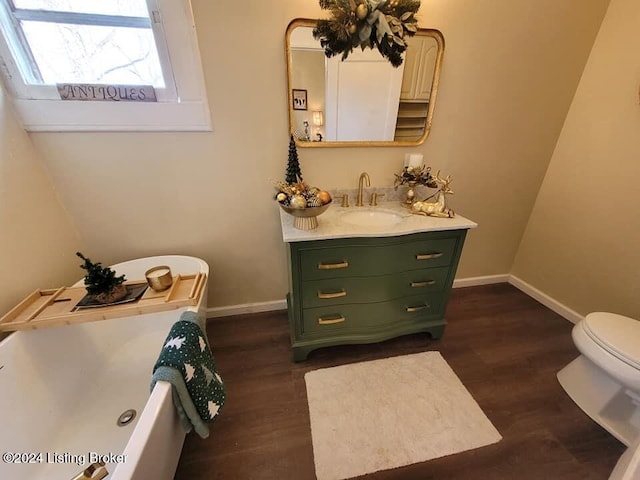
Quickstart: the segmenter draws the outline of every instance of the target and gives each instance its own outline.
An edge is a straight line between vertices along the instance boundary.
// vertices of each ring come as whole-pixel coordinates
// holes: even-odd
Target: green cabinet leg
[[[305,361],[307,358],[310,352],[317,348],[318,347],[293,347],[293,358],[294,362],[298,362]]]
[[[439,339],[443,336],[445,329],[446,325],[443,325],[435,327],[429,329],[428,331],[433,339],[435,340]]]

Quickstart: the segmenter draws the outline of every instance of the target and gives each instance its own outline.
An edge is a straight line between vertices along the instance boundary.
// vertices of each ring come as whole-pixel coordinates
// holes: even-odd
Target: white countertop
[[[454,218],[445,218],[425,216],[412,214],[396,200],[391,202],[381,202],[375,207],[365,206],[361,207],[353,206],[346,208],[341,207],[334,202],[323,214],[317,217],[319,225],[316,229],[308,231],[293,228],[294,217],[288,214],[279,208],[284,242],[293,242],[356,237],[379,237],[396,236],[423,232],[468,229],[477,227],[476,223],[466,218],[456,214]],[[394,225],[377,227],[371,226],[360,226],[347,223],[340,219],[345,213],[357,211],[368,211],[375,210],[392,212],[402,216],[403,220]]]

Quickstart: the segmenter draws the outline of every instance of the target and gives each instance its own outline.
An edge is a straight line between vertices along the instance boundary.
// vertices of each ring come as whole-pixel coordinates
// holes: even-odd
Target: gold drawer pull
[[[412,307],[406,307],[406,311],[409,313],[411,313],[426,309],[430,308],[430,305],[426,303],[426,304],[418,306]]]
[[[344,316],[340,316],[336,318],[330,318],[326,319],[321,317],[318,318],[318,324],[321,325],[329,325],[334,324],[341,323],[345,321],[345,317]]]
[[[318,263],[318,269],[323,270],[339,269],[343,268],[347,268],[349,265],[348,261],[343,261],[339,263],[326,264],[322,263]]]
[[[414,288],[419,288],[428,286],[433,285],[436,283],[435,280],[430,280],[426,281],[416,282],[411,282],[410,286]]]
[[[417,260],[426,260],[438,258],[444,255],[444,253],[440,252],[435,252],[437,253],[423,254],[417,254],[416,257]]]
[[[320,291],[317,292],[317,297],[320,299],[330,299],[344,297],[348,294],[345,290],[341,290],[337,292],[325,293],[324,293]]]

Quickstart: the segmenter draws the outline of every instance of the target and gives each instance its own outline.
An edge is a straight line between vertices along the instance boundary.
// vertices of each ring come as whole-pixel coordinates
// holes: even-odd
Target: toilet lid
[[[631,318],[616,314],[601,312],[594,312],[586,316],[583,323],[586,331],[590,337],[608,351],[626,363],[640,370],[640,322]]]

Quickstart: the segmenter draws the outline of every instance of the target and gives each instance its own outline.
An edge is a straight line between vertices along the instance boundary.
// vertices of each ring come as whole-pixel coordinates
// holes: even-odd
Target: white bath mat
[[[315,466],[318,480],[340,480],[424,461],[495,443],[502,438],[450,367],[437,351],[415,354],[312,371],[305,375],[310,415]]]

